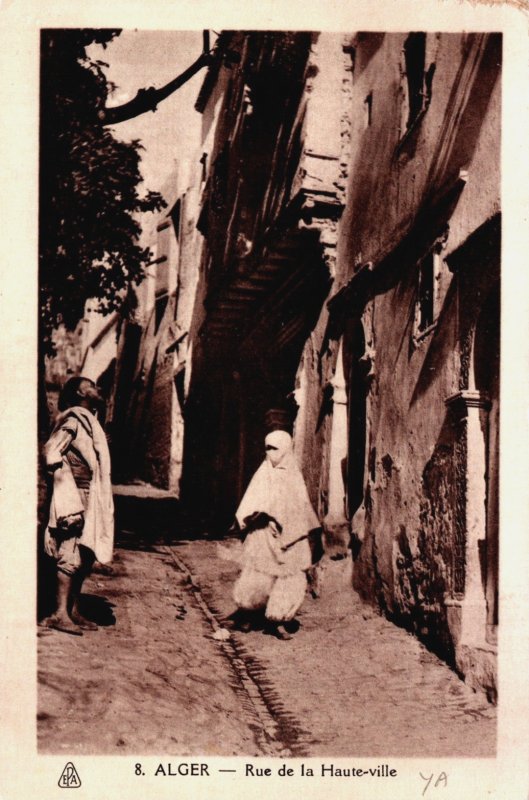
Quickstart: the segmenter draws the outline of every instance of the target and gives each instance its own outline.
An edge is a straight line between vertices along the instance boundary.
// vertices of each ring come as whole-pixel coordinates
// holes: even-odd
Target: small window
[[[178,199],[175,204],[170,213],[171,219],[173,224],[175,235],[178,242],[180,235],[181,204],[181,199]]]
[[[351,65],[349,69],[353,78],[354,78],[354,74],[356,58],[356,48],[353,44],[348,44],[343,46],[343,51],[345,54],[350,56],[351,61]]]
[[[436,247],[427,254],[418,264],[417,292],[415,322],[415,338],[419,338],[435,324],[439,313],[440,299],[440,281],[442,265],[443,264],[440,253],[440,248]]]
[[[404,47],[405,67],[407,86],[407,97],[408,101],[406,127],[409,130],[427,109],[431,99],[433,77],[435,69],[433,62],[426,71],[426,33],[412,33],[407,37]]]
[[[418,312],[419,316],[418,329],[421,332],[432,325],[434,321],[434,292],[436,263],[436,255],[431,253],[420,263],[419,274],[418,301]]]
[[[207,179],[208,161],[208,153],[204,151],[199,161],[202,166],[201,183],[205,183]]]
[[[157,333],[166,310],[169,299],[167,293],[157,297],[155,304],[155,334]]]
[[[364,104],[364,114],[365,128],[371,126],[372,122],[372,114],[373,94],[374,93],[370,92],[365,99]]]

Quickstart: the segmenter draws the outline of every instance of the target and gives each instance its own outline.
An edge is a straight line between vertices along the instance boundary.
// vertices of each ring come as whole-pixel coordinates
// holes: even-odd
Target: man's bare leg
[[[59,570],[57,573],[57,608],[54,614],[42,621],[41,625],[75,635],[82,635],[82,631],[79,625],[75,624],[68,613],[68,606],[71,596],[72,590],[73,576],[67,574]]]
[[[80,613],[79,604],[82,586],[85,579],[88,575],[91,569],[82,566],[72,578],[71,607],[69,614],[74,623],[84,630],[98,630],[97,624],[87,619]]]

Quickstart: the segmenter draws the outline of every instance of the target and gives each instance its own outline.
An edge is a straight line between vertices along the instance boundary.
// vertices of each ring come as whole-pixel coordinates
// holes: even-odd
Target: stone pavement
[[[190,597],[185,575],[177,572],[169,553],[164,549],[148,548],[142,550],[117,549],[111,574],[95,572],[86,582],[82,598],[86,616],[98,622],[99,629],[79,637],[39,627],[38,648],[38,745],[40,753],[97,754],[175,754],[262,755],[254,732],[255,722],[250,713],[242,712],[247,697],[238,684],[230,663],[219,651],[219,644],[211,639],[211,625]]]
[[[214,639],[234,609],[230,593],[237,573],[235,564],[220,557],[222,548],[216,542],[201,540],[143,545],[123,535],[111,574],[96,573],[85,583],[85,612],[101,623],[99,630],[77,637],[43,629],[39,632],[39,750],[50,753],[160,753],[190,755],[396,756],[493,756],[495,747],[496,711],[481,695],[474,694],[457,676],[414,638],[365,607],[351,589],[350,562],[328,562],[320,599],[307,597],[299,615],[300,629],[289,642],[255,631],[245,634],[231,631],[228,642]]]
[[[449,667],[426,649],[415,637],[380,616],[362,602],[351,588],[351,561],[327,561],[324,569],[321,596],[314,600],[308,594],[298,617],[301,627],[291,641],[280,641],[259,631],[231,634],[258,671],[266,676],[265,692],[289,722],[288,743],[294,754],[317,756],[485,757],[495,755],[496,709],[465,685]],[[175,550],[191,571],[206,601],[222,622],[235,610],[230,591],[238,571],[234,564],[218,557],[223,548],[214,542],[190,541],[174,546]]]

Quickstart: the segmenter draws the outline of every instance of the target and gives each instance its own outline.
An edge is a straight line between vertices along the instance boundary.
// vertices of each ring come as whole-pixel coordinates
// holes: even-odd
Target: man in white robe
[[[40,624],[72,634],[81,635],[84,629],[95,630],[98,626],[83,617],[79,610],[79,600],[83,582],[90,573],[95,559],[104,564],[110,562],[113,554],[114,522],[109,450],[105,434],[95,414],[102,401],[99,391],[93,381],[85,378],[71,378],[62,390],[59,402],[60,413],[56,421],[54,429],[44,449],[46,466],[52,477],[53,485],[48,526],[45,533],[45,552],[57,562],[57,610]]]

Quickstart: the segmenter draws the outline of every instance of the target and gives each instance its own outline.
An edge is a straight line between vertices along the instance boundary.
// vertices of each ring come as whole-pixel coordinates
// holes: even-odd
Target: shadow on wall
[[[130,478],[130,468],[132,455],[131,448],[130,423],[130,404],[134,391],[134,377],[138,360],[142,335],[142,326],[127,321],[123,334],[123,343],[117,366],[115,379],[116,383],[113,414],[109,427],[111,438],[112,477],[115,484]]]
[[[471,164],[494,88],[501,71],[502,45],[501,34],[469,34],[466,39],[461,61],[446,108],[436,147],[427,177],[425,198],[431,189],[435,191],[446,179],[449,173],[455,174],[461,169]]]
[[[395,621],[414,631],[428,647],[454,667],[454,648],[448,625],[444,600],[447,593],[451,596],[464,590],[465,537],[463,500],[464,470],[463,438],[459,427],[461,423],[448,410],[431,456],[422,473],[422,487],[418,529],[412,543],[405,527],[401,525],[394,544],[395,584],[396,609],[394,613]]]
[[[355,76],[357,80],[381,47],[387,34],[383,33],[368,33],[359,33],[356,38],[357,52],[354,67]]]
[[[433,153],[429,158],[430,147],[422,156],[430,164],[423,181],[419,173],[415,176],[425,188],[422,196],[408,213],[414,216],[405,225],[419,231],[428,217],[429,210],[438,205],[438,195],[447,193],[447,188],[456,181],[461,169],[468,169],[472,162],[491,98],[501,70],[501,34],[472,34],[467,37],[459,68],[453,82],[450,97],[444,110],[437,139],[431,142]],[[392,200],[401,194],[398,164],[395,159],[398,131],[384,120],[383,124],[368,128],[361,134],[357,148],[357,156],[351,169],[353,180],[347,215],[357,242],[379,242],[383,248],[380,235],[380,215]],[[398,117],[398,88],[396,84],[386,94],[384,101],[386,105],[386,117],[390,119]],[[451,206],[452,212],[459,198],[460,187]],[[434,84],[432,106],[428,113],[434,112],[435,88]],[[438,229],[432,240],[441,233]],[[373,251],[375,258],[382,256]],[[373,172],[373,164],[379,165]],[[445,221],[451,215],[447,211]]]
[[[457,347],[462,346],[469,336],[481,307],[483,297],[488,291],[491,282],[499,272],[501,239],[501,216],[497,215],[480,226],[448,260],[462,266],[467,275],[464,281],[452,280],[438,318],[410,401],[410,410],[425,395]],[[407,337],[410,343],[409,347],[413,349],[413,343],[409,334],[409,326],[413,324],[414,301],[403,336],[403,342]],[[413,265],[409,274],[414,281],[416,267]],[[405,282],[405,288],[410,286]]]
[[[409,405],[410,411],[428,391],[433,382],[437,379],[438,375],[444,372],[447,361],[452,358],[457,346],[459,329],[456,310],[457,302],[457,287],[454,280],[449,287],[427,350]],[[414,348],[412,339],[410,335],[410,348]]]
[[[377,556],[377,544],[373,529],[371,486],[368,480],[365,499],[366,517],[366,531],[359,560],[355,564],[353,584],[362,597],[372,602],[374,596],[383,613],[394,623],[414,633],[423,643],[451,666],[455,666],[454,646],[448,625],[444,600],[446,595],[464,591],[464,539],[462,497],[463,479],[458,480],[464,461],[458,420],[448,411],[429,460],[422,472],[421,500],[417,526],[412,532],[402,523],[398,525],[393,542],[393,575],[383,575]],[[391,462],[388,456],[384,469],[390,491],[392,481],[398,480],[398,471],[391,469]]]

